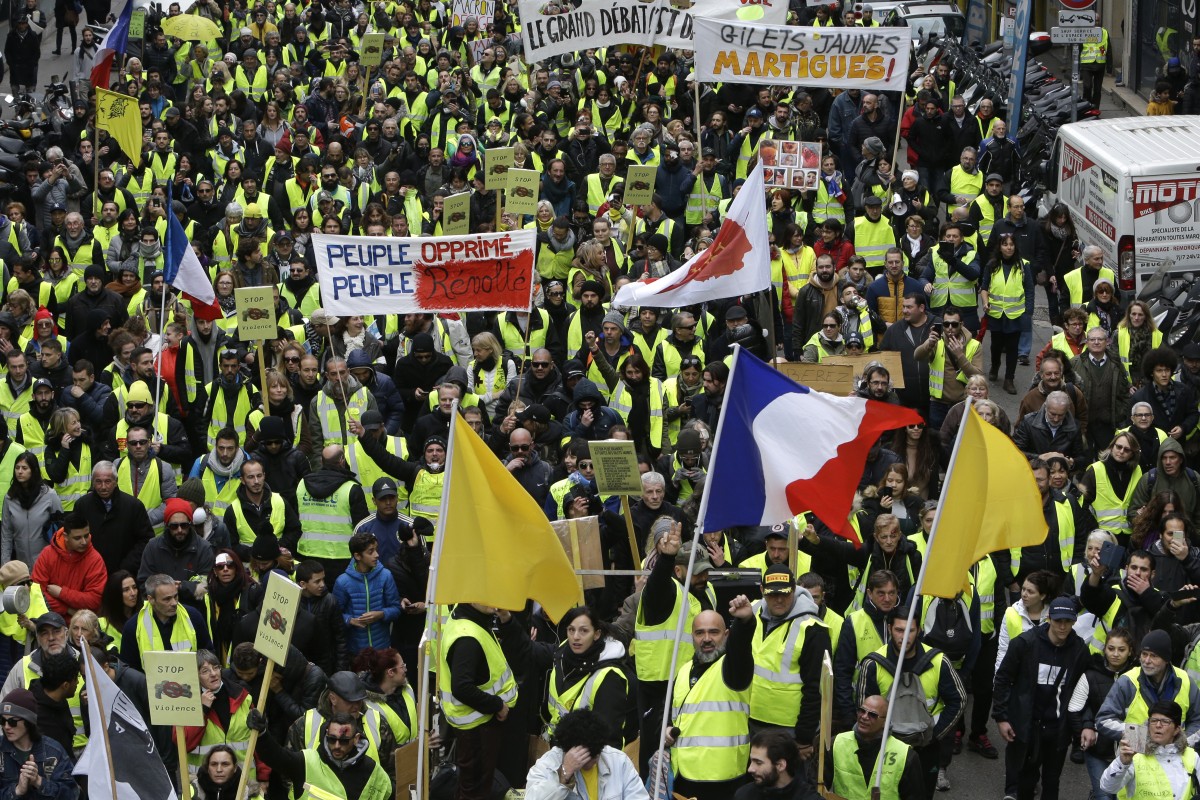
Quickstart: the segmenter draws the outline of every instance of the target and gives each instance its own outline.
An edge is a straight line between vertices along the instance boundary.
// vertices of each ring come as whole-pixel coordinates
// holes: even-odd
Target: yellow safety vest
[[[663,388],[661,382],[657,379],[650,376],[649,403],[650,431],[650,442],[652,446],[662,448],[664,444],[663,435]],[[623,420],[627,422],[633,409],[632,404],[625,381],[620,380],[613,392],[609,405],[621,415]]]
[[[946,359],[945,343],[943,339],[936,344],[934,356],[930,363],[929,374],[929,388],[930,398],[941,399],[944,392],[944,378]],[[971,338],[968,342],[964,352],[964,356],[968,362],[972,360],[980,350],[980,343],[976,340]],[[954,378],[965,385],[966,381],[963,372],[959,370]]]
[[[874,223],[864,216],[854,218],[853,227],[854,252],[865,259],[867,268],[877,270],[884,268],[886,250],[896,246],[895,230],[883,216]]]
[[[984,557],[978,564],[978,573],[975,579],[975,589],[978,595],[980,603],[980,631],[983,636],[990,636],[995,630],[995,622],[994,618],[996,577],[995,567],[990,557]]]
[[[739,691],[729,689],[722,676],[723,655],[692,684],[691,677],[694,660],[689,658],[675,681],[671,709],[671,720],[680,733],[672,749],[671,765],[674,775],[697,781],[722,781],[741,777],[749,757],[749,719],[751,692],[749,688]]]
[[[717,211],[719,202],[723,199],[723,195],[720,174],[714,171],[711,183],[707,183],[703,173],[697,176],[692,191],[688,194],[684,220],[689,227],[701,224],[706,213]]]
[[[601,180],[602,176],[598,173],[593,173],[588,175],[586,179],[587,191],[587,200],[590,214],[595,217],[600,207],[606,203],[608,196],[616,187],[624,184],[623,179],[614,174],[611,180],[607,192],[604,188]]]
[[[372,487],[376,481],[387,474],[371,457],[364,452],[356,438],[344,449],[348,466],[363,487]],[[384,444],[388,452],[407,461],[408,455],[406,440],[398,436],[389,436],[384,438]],[[408,491],[403,482],[397,482],[398,500],[401,504],[409,499]],[[369,509],[375,511],[375,501],[372,493],[364,492]]]
[[[138,613],[136,627],[136,640],[141,653],[166,650],[195,652],[198,648],[197,634],[185,606],[179,606],[172,627],[169,643],[164,642],[159,632],[151,601],[146,601],[142,609]]]
[[[981,219],[978,229],[979,240],[986,245],[990,242],[991,233],[995,223],[996,217],[995,209],[986,194],[980,194],[972,203],[980,209]],[[1002,197],[1003,217],[1008,215],[1008,197]]]
[[[983,188],[984,175],[977,170],[974,174],[967,173],[960,164],[951,169],[950,178],[950,194],[956,196],[969,196],[973,198],[979,195]]]
[[[161,474],[158,458],[151,458],[145,479],[135,494],[133,489],[132,472],[133,468],[131,460],[127,457],[120,459],[117,471],[117,485],[120,490],[140,500],[146,509],[157,509],[163,505],[163,500],[161,492]],[[154,527],[155,535],[161,534],[164,529],[164,524],[160,523]]]
[[[925,704],[931,715],[936,718],[944,706],[944,701],[940,696],[938,690],[939,679],[945,657],[944,653],[937,652],[931,660],[928,668],[918,676],[925,696]],[[875,670],[876,682],[881,694],[888,698],[894,677],[882,664],[875,662]],[[879,648],[875,652],[885,658],[889,658],[887,645]]]
[[[324,763],[315,749],[305,749],[303,753],[305,765],[305,782],[297,800],[351,800],[347,792],[331,769]],[[366,785],[354,800],[389,800],[393,794],[392,782],[377,761]]]
[[[458,700],[451,691],[452,681],[448,656],[454,642],[461,638],[470,638],[478,642],[485,655],[489,670],[489,678],[477,687],[481,691],[495,696],[510,707],[516,702],[518,695],[517,683],[495,635],[472,621],[451,616],[442,631],[443,643],[438,659],[441,682],[440,696],[446,719],[455,729],[470,730],[490,721],[494,715],[480,712]]]
[[[996,319],[1003,317],[1015,320],[1024,314],[1026,307],[1026,299],[1024,289],[1024,269],[1029,262],[1021,258],[1018,265],[1012,267],[1006,280],[1002,268],[998,268],[992,272],[989,287],[989,316]]]
[[[1131,367],[1130,351],[1131,347],[1131,335],[1128,327],[1121,323],[1117,329],[1117,339],[1119,359],[1126,372],[1127,377],[1133,378],[1130,371]],[[1155,349],[1161,346],[1163,335],[1161,331],[1155,329],[1151,335],[1151,349]]]
[[[934,269],[933,291],[930,296],[930,307],[939,308],[949,305],[961,308],[975,308],[977,303],[975,290],[976,286],[975,281],[969,280],[956,273],[957,277],[951,278],[948,264],[934,247],[929,253]],[[964,253],[961,260],[968,263],[974,256],[973,248]]]
[[[350,557],[349,540],[353,533],[353,526],[351,522],[350,493],[356,484],[350,480],[344,483],[332,494],[324,498],[315,498],[310,493],[303,479],[297,489],[297,504],[299,520],[303,531],[297,546],[299,553],[307,557],[330,559],[346,559]]]
[[[671,613],[660,623],[651,626],[645,622],[642,605],[639,601],[635,619],[634,648],[636,652],[635,664],[639,681],[663,681],[668,680],[678,615],[683,613],[684,591],[682,584],[674,578],[675,600]],[[690,630],[692,622],[702,609],[700,601],[689,591],[687,595],[687,616],[684,630]],[[687,636],[679,644],[679,661],[690,661],[694,654],[694,648]],[[716,593],[710,582],[705,590],[711,608],[716,608]]]
[[[838,735],[833,742],[833,793],[849,800],[867,800],[871,794],[863,774],[858,755],[859,746],[853,730]],[[908,756],[909,746],[894,736],[889,736],[884,753],[882,779],[880,784],[881,800],[900,800],[899,787]]]
[[[798,658],[804,647],[805,636],[809,627],[816,625],[824,627],[825,623],[814,616],[788,620],[764,636],[764,623],[756,607],[756,628],[753,639],[754,674],[751,687],[750,717],[759,722],[793,728],[799,715],[803,682],[799,669]],[[761,600],[755,604],[761,607]]]
[[[45,437],[46,431],[41,422],[29,412],[20,416],[18,423],[19,442],[25,449],[33,454],[42,465],[43,477],[45,477],[45,467],[43,456],[46,446]]]
[[[411,686],[405,685],[401,690],[401,695],[410,721],[406,723],[388,703],[377,703],[373,701],[368,701],[367,706],[381,715],[392,731],[397,746],[401,746],[417,738],[414,723],[418,719],[414,693]]]
[[[317,413],[322,425],[323,447],[336,444],[344,447],[348,445],[350,437],[344,419],[343,413],[324,389],[317,394]],[[360,420],[369,407],[369,394],[365,387],[361,387],[348,397],[347,409],[351,416],[356,416]]]
[[[0,411],[7,423],[9,438],[15,436],[19,419],[29,411],[32,399],[32,390],[33,380],[29,379],[29,384],[17,395],[13,395],[9,382],[5,379],[0,381]],[[22,344],[18,343],[23,348]]]
[[[379,746],[381,739],[381,728],[384,723],[382,714],[371,704],[364,708],[360,721],[364,736],[368,746],[367,754],[379,764]],[[321,744],[319,738],[321,725],[324,724],[324,716],[316,709],[307,709],[304,718],[304,748],[309,749],[317,749]]]
[[[226,745],[235,751],[238,765],[245,769],[250,730],[248,724],[249,711],[253,706],[253,696],[247,695],[234,713],[230,715],[228,727],[224,730],[206,718],[203,736],[197,748],[188,752],[187,758],[189,774],[195,778],[207,755],[216,745]]]
[[[497,326],[501,335],[501,343],[505,349],[518,358],[525,360],[530,358],[532,351],[545,348],[550,322],[549,312],[539,307],[536,311],[541,321],[541,327],[530,331],[528,347],[525,346],[525,335],[519,326],[511,323],[508,319],[507,313],[502,313],[497,316]],[[532,324],[532,316],[526,324]]]
[[[1084,288],[1082,284],[1082,276],[1083,268],[1081,267],[1067,273],[1063,279],[1068,290],[1070,307],[1083,307]],[[1115,275],[1112,269],[1102,265],[1099,271],[1099,277],[1108,280],[1115,286]]]
[[[83,442],[79,465],[69,464],[67,477],[64,482],[54,487],[59,496],[64,511],[71,511],[77,502],[86,494],[90,487],[92,466],[92,451],[89,444]]]
[[[205,488],[207,501],[214,515],[219,518],[223,518],[225,510],[233,503],[236,498],[237,491],[241,484],[240,477],[235,476],[228,479],[219,490],[217,486],[215,473],[210,469],[204,469],[201,476],[201,480]]]
[[[207,386],[208,396],[213,398],[207,434],[208,448],[214,448],[217,434],[226,427],[232,427],[238,435],[239,443],[246,443],[247,421],[253,408],[248,383],[238,387],[236,405],[231,416],[228,409],[223,388],[214,381]]]
[[[1087,471],[1093,473],[1096,487],[1096,497],[1089,506],[1100,528],[1117,535],[1127,535],[1132,531],[1127,515],[1134,491],[1142,475],[1142,469],[1136,464],[1124,497],[1118,496],[1112,486],[1106,470],[1101,462],[1095,462],[1087,466]]]
[[[271,493],[270,498],[271,505],[269,518],[272,529],[276,537],[282,537],[286,519],[286,502],[278,493]],[[232,502],[230,507],[233,511],[237,527],[237,538],[242,542],[253,542],[256,536],[246,519],[240,498]]]
[[[835,219],[845,225],[845,210],[843,204],[829,194],[823,175],[817,182],[817,193],[813,208],[812,217],[815,223],[821,224],[828,219]]]
[[[440,514],[445,475],[445,469],[435,474],[423,468],[417,473],[409,498],[409,510],[411,516],[419,516],[428,519],[436,525]],[[431,543],[433,539],[432,535],[427,538],[427,543]]]
[[[628,691],[628,680],[623,672],[617,667],[607,666],[593,671],[566,688],[560,693],[558,689],[558,683],[553,673],[549,679],[547,711],[549,719],[546,732],[552,735],[559,718],[573,711],[593,708],[595,698],[603,681],[612,676],[621,681]]]
[[[1140,689],[1139,680],[1142,671],[1140,666],[1134,668],[1125,674],[1135,688],[1135,695],[1126,711],[1125,724],[1145,724],[1149,716],[1149,707]],[[1164,700],[1170,699],[1179,704],[1185,720],[1188,714],[1191,679],[1186,671],[1172,665],[1170,666],[1179,681],[1179,687],[1175,698],[1160,698]]]
[[[1080,65],[1099,64],[1107,64],[1107,51],[1109,44],[1109,38],[1107,29],[1101,27],[1101,40],[1098,42],[1085,42],[1082,46],[1080,52]],[[1141,782],[1139,778],[1139,787]]]

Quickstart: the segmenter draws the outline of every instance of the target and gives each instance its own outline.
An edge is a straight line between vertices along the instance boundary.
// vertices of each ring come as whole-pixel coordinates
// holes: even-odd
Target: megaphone
[[[898,193],[894,193],[893,196],[890,208],[892,214],[898,216],[904,214],[907,207]]]

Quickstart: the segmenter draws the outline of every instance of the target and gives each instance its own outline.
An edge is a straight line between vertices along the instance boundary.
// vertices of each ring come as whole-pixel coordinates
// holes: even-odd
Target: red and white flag
[[[729,208],[728,212],[712,244],[687,262],[679,269],[662,278],[638,281],[622,286],[614,299],[613,304],[628,307],[648,306],[659,308],[674,308],[749,294],[769,288],[771,284],[770,251],[762,169],[754,168]]]

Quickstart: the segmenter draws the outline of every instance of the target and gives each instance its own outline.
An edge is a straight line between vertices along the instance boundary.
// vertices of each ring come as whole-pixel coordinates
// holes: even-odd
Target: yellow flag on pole
[[[963,421],[963,427],[942,495],[942,501],[932,543],[927,554],[928,562],[921,594],[952,599],[962,590],[968,571],[976,561],[991,552],[1041,544],[1047,535],[1048,527],[1043,515],[1041,497],[1027,459],[1004,433],[982,419],[970,406]]]
[[[139,112],[138,100],[132,97],[96,87],[97,99],[97,107],[95,121],[97,128],[108,131],[122,149],[130,158],[135,168],[140,166],[142,157],[143,137],[143,128]]]
[[[441,529],[439,537],[434,601],[441,604],[472,602],[513,610],[522,609],[529,598],[539,602],[554,621],[582,600],[580,587],[563,547],[544,512],[459,414],[453,415]]]

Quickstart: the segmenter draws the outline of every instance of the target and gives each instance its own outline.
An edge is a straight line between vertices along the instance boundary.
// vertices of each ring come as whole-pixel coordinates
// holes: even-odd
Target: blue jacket
[[[332,594],[340,605],[346,629],[347,651],[353,653],[369,646],[380,648],[390,646],[390,626],[401,614],[400,597],[391,574],[382,566],[382,559],[371,572],[365,574],[358,572],[352,560],[345,572],[337,578]],[[369,611],[384,611],[383,620],[363,628],[352,626],[349,621]]]
[[[395,436],[400,434],[404,411],[404,402],[392,378],[375,368],[365,350],[359,349],[350,354],[347,360],[347,365],[349,369],[371,367],[374,374],[364,385],[375,399],[379,413],[383,416],[387,435]]]
[[[44,736],[32,745],[32,755],[39,767],[43,780],[41,789],[28,791],[24,796],[25,800],[34,800],[38,798],[52,798],[56,800],[74,800],[78,797],[79,789],[72,775],[74,763],[71,757],[58,742],[48,737]],[[0,800],[15,800],[22,761],[18,757],[18,750],[5,738],[0,736]]]

